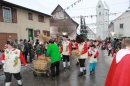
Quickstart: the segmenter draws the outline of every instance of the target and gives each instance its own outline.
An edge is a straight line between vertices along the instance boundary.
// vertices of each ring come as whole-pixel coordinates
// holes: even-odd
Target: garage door
[[[2,33],[0,33],[0,50],[2,50],[5,44],[7,39],[6,34]]]
[[[2,50],[3,49],[5,45],[7,40],[9,40],[14,41],[17,37],[17,33],[0,33],[0,50]]]

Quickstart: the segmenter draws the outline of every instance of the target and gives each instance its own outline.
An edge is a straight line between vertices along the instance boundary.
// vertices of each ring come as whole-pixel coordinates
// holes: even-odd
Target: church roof
[[[97,35],[94,33],[95,32],[91,30],[89,26],[87,26],[87,28],[88,34],[92,34]]]
[[[45,7],[44,7],[40,4],[41,3],[36,0],[1,0],[8,3],[13,4],[26,9],[38,12],[49,16],[51,15],[46,11]]]
[[[103,2],[102,3],[105,9],[109,9],[106,4],[105,1]]]
[[[103,0],[99,0],[98,3],[102,4],[104,8],[105,9],[109,9],[107,6],[106,2]]]

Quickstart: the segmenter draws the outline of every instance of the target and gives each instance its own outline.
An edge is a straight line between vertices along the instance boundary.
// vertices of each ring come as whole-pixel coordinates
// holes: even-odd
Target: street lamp
[[[62,32],[62,35],[65,36],[67,35],[67,32]]]
[[[113,39],[115,37],[113,37],[115,34],[115,32],[111,32],[112,38]]]
[[[111,32],[111,35],[114,36],[115,34],[115,32]]]

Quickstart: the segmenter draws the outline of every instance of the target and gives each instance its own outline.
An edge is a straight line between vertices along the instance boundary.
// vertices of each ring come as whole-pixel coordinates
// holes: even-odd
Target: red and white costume
[[[112,62],[107,76],[106,81],[104,86],[130,86],[130,80],[129,82],[130,78],[130,50],[126,49],[121,49],[116,55],[115,57],[114,55],[114,58]]]
[[[72,48],[76,48],[76,42],[72,42]]]
[[[5,49],[5,51],[2,55],[2,61],[4,64],[3,69],[4,67],[4,72],[13,73],[19,73],[21,69],[21,60],[23,64],[26,65],[26,61],[25,61],[21,51],[17,49],[13,49],[15,48],[11,49],[13,50]]]
[[[97,42],[97,47],[100,47],[100,42]]]
[[[90,48],[88,51],[89,63],[99,62],[97,60],[97,59],[99,55],[99,51],[98,53],[97,49],[93,49],[95,50],[93,52]],[[97,58],[94,58],[95,57]]]
[[[111,50],[112,48],[112,44],[110,43],[108,43],[108,49]]]
[[[62,44],[60,52],[61,52],[63,56],[62,55],[63,59],[63,67],[66,68],[66,60],[68,63],[69,68],[70,66],[70,62],[69,55],[71,54],[72,48],[72,44],[68,41],[63,41]]]
[[[64,55],[70,55],[72,50],[72,47],[70,42],[68,41],[63,41],[62,44],[60,52]]]
[[[77,45],[76,48],[77,49],[81,52],[78,52],[82,54],[80,56],[79,59],[84,59],[88,58],[88,53],[87,55],[88,48],[87,43],[83,42],[83,43]]]
[[[78,43],[76,47],[76,49],[80,51],[79,53],[80,55],[79,60],[80,68],[80,72],[79,76],[82,76],[84,74],[85,76],[86,72],[85,61],[88,57],[87,51],[88,53],[88,48],[87,43],[83,42],[84,43]]]

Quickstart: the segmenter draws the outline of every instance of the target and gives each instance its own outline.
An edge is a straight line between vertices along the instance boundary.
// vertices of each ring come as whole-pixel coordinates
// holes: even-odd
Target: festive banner
[[[107,25],[108,27],[109,23],[110,22],[114,22],[124,20],[130,18],[130,16],[126,17],[120,18],[118,18],[114,20],[107,21],[94,23],[85,24],[87,25],[96,26],[103,25]]]
[[[114,12],[114,13],[109,13],[109,14],[102,14],[102,15],[87,15],[87,16],[82,16],[82,18],[90,18],[93,19],[93,17],[102,17],[102,16],[116,16],[117,14],[121,14],[125,12],[116,12],[116,13]],[[76,18],[80,18],[80,16],[72,16],[70,18],[76,19]],[[130,13],[128,10],[127,13]],[[62,13],[62,11],[60,13]],[[52,17],[53,19],[54,17]],[[66,8],[69,9],[69,8]],[[52,15],[55,16],[55,15]],[[126,11],[125,11],[126,12]]]

